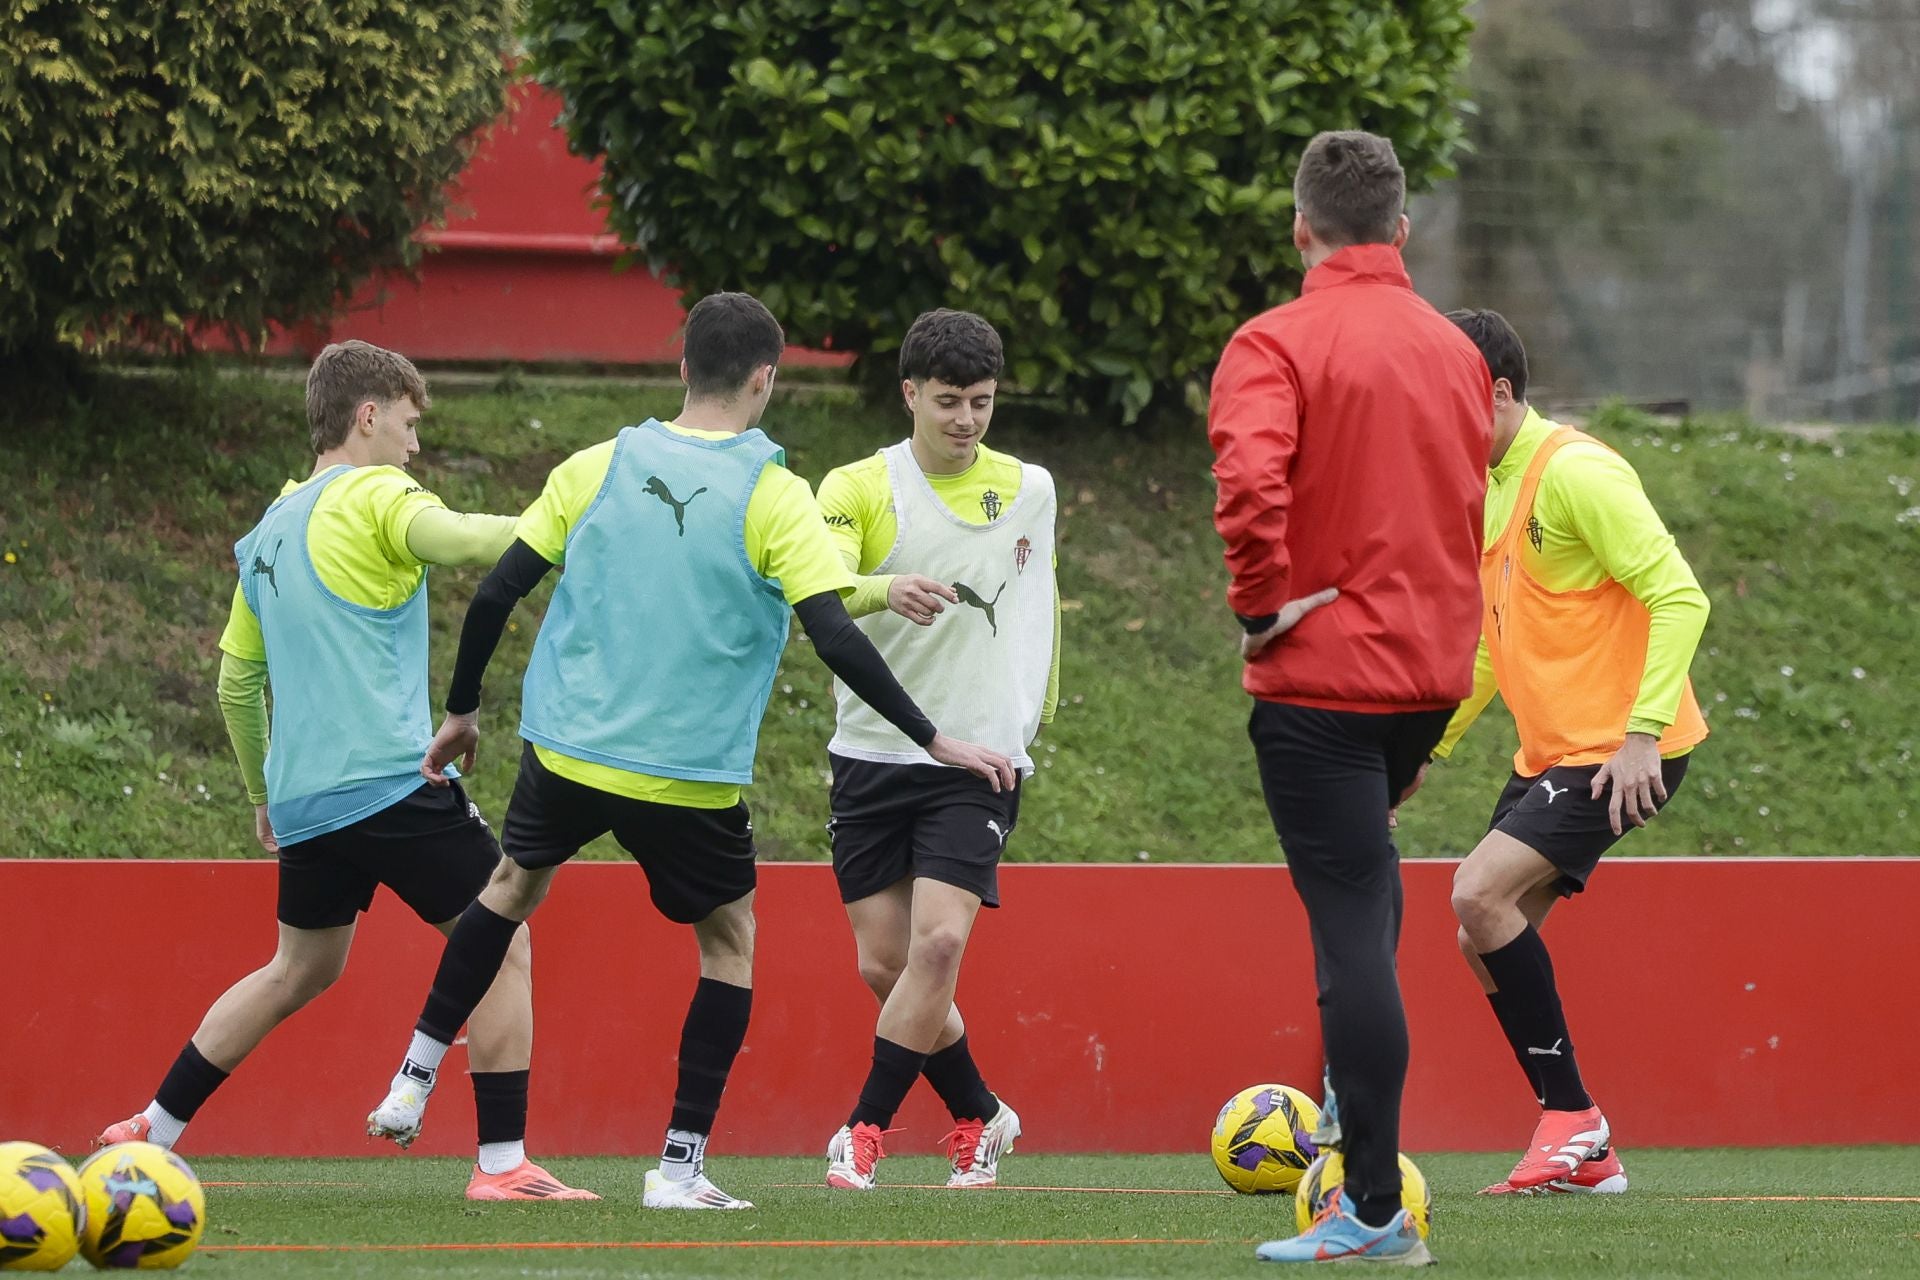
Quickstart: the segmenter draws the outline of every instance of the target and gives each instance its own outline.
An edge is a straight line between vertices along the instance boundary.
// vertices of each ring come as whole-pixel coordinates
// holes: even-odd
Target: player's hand
[[[1389,829],[1397,829],[1397,809],[1413,797],[1423,785],[1431,764],[1430,760],[1420,765],[1413,780],[1400,795],[1393,806],[1389,811],[1388,820]]]
[[[444,771],[446,765],[458,757],[462,771],[471,771],[475,763],[479,733],[476,712],[460,715],[449,713],[425,753],[420,768],[421,775],[432,785],[445,787],[450,781]]]
[[[900,574],[894,578],[888,589],[887,604],[891,611],[920,626],[928,626],[944,609],[946,602],[958,602],[958,597],[953,588],[934,579],[916,574]]]
[[[1643,826],[1669,797],[1663,778],[1657,737],[1644,733],[1628,733],[1622,747],[1597,772],[1592,783],[1590,799],[1598,800],[1611,780],[1612,793],[1607,807],[1612,834],[1619,836],[1624,833],[1622,814],[1636,826]]]
[[[1241,636],[1240,647],[1242,661],[1251,661],[1270,644],[1293,627],[1309,613],[1335,600],[1339,594],[1338,588],[1328,588],[1307,596],[1286,602],[1279,611],[1276,622],[1261,633]]]
[[[268,853],[278,855],[279,846],[271,825],[266,804],[259,804],[255,806],[256,816],[256,838],[263,849]]]
[[[926,749],[935,760],[942,764],[964,768],[969,772],[988,781],[996,793],[1011,790],[1015,784],[1016,772],[1009,759],[1004,755],[972,743],[958,740],[938,733]]]

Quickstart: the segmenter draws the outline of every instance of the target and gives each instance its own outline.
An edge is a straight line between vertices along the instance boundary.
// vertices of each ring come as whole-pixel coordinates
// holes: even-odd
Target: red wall
[[[677,363],[682,312],[678,293],[655,278],[642,259],[626,272],[614,269],[622,247],[594,205],[601,166],[569,155],[565,134],[553,125],[560,100],[524,80],[511,91],[508,110],[486,133],[470,164],[450,190],[451,208],[446,228],[422,228],[418,237],[429,249],[415,280],[399,275],[374,279],[354,294],[341,317],[272,336],[267,350],[280,355],[309,355],[328,341],[356,336],[400,351],[417,360],[626,363]],[[796,364],[843,364],[847,356],[793,348],[785,359]]]
[[[1628,859],[1607,865],[1593,892],[1563,908],[1547,927],[1587,1079],[1625,1146],[1920,1142],[1920,1117],[1910,1073],[1920,859]],[[1279,866],[1011,865],[1004,870],[1004,908],[979,925],[961,985],[961,1002],[987,1080],[1024,1114],[1028,1151],[1197,1149],[1219,1104],[1240,1087],[1274,1078],[1318,1091],[1318,1041],[1310,951],[1301,910]],[[0,1026],[0,1139],[26,1138],[76,1150],[103,1125],[140,1109],[211,999],[272,951],[275,872],[266,862],[72,862],[0,860],[0,936],[6,941],[9,1009]],[[566,868],[535,921],[537,1034],[531,1142],[542,1153],[653,1152],[671,1103],[675,1041],[696,971],[691,936],[656,917],[634,866],[586,862]],[[853,946],[826,866],[770,863],[761,871],[759,986],[752,1028],[723,1109],[717,1150],[740,1154],[820,1151],[853,1103],[870,1054],[874,1008],[854,969]],[[337,1154],[374,1151],[359,1127],[397,1064],[438,957],[440,938],[382,891],[340,984],[272,1036],[196,1120],[186,1149],[199,1152]],[[1408,863],[1406,929],[1400,955],[1414,1043],[1404,1145],[1410,1150],[1515,1148],[1530,1129],[1535,1105],[1454,945],[1447,898],[1452,862]],[[435,1102],[421,1151],[470,1150],[472,1098],[456,1075]],[[903,1112],[897,1151],[930,1151],[948,1125],[924,1087]]]

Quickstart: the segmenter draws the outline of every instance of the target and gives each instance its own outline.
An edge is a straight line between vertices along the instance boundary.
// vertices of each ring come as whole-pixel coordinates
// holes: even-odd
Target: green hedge
[[[743,0],[725,7],[685,0],[530,0],[527,39],[537,77],[561,93],[574,150],[605,157],[610,223],[692,296],[727,287],[758,292],[798,341],[878,356],[893,350],[913,315],[936,304],[974,308],[1008,330],[1011,380],[1133,417],[1202,376],[1240,320],[1293,294],[1298,267],[1290,246],[1291,175],[1307,140],[1320,129],[1362,127],[1393,137],[1415,188],[1442,174],[1461,133],[1451,85],[1466,56],[1465,0],[1086,0],[989,0],[963,7],[918,0]]]
[[[286,0],[177,3],[172,0],[0,0],[0,354],[56,344],[88,348],[126,337],[177,342],[195,320],[241,336],[324,313],[372,270],[413,261],[412,231],[442,209],[444,187],[466,163],[468,136],[502,110],[515,7],[500,0],[348,0],[325,5]]]

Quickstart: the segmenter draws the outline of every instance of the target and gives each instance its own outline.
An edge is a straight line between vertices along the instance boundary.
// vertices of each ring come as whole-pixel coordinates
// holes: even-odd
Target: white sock
[[[402,1068],[393,1079],[389,1089],[397,1091],[410,1084],[419,1086],[430,1092],[436,1083],[438,1069],[450,1046],[416,1030],[413,1035]]]
[[[477,1163],[483,1173],[493,1175],[504,1173],[518,1167],[526,1160],[524,1140],[509,1142],[483,1143],[479,1145]]]
[[[660,1169],[663,1176],[672,1181],[686,1181],[698,1176],[702,1171],[704,1156],[708,1135],[670,1128],[667,1132]]]
[[[169,1150],[175,1145],[184,1131],[188,1122],[175,1117],[159,1104],[157,1100],[150,1103],[142,1114],[149,1121],[150,1129],[147,1141]]]

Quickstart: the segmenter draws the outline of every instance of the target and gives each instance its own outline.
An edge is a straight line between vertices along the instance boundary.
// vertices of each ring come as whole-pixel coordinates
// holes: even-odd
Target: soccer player
[[[1557,900],[1581,891],[1602,856],[1632,826],[1644,826],[1682,783],[1692,749],[1708,735],[1687,674],[1709,613],[1709,601],[1626,461],[1599,441],[1542,417],[1527,401],[1528,363],[1520,338],[1504,318],[1494,311],[1455,311],[1448,316],[1481,350],[1493,375],[1494,435],[1481,574],[1485,611],[1472,694],[1455,715],[1434,754],[1446,757],[1498,691],[1515,717],[1519,739],[1513,775],[1496,803],[1488,833],[1456,872],[1452,897],[1461,948],[1544,1111],[1525,1153],[1506,1180],[1485,1189],[1491,1194],[1538,1189],[1610,1193],[1626,1190],[1627,1178],[1604,1116],[1584,1087],[1540,926]]]
[[[1400,1200],[1397,1133],[1409,1044],[1395,965],[1403,893],[1387,818],[1471,687],[1491,392],[1486,364],[1470,341],[1414,293],[1399,253],[1408,233],[1403,173],[1388,139],[1356,131],[1315,136],[1296,173],[1293,241],[1307,270],[1299,298],[1247,322],[1227,345],[1213,380],[1209,427],[1218,491],[1215,519],[1232,577],[1227,600],[1243,625],[1244,686],[1254,697],[1250,729],[1266,800],[1312,932],[1328,1083],[1325,1139],[1344,1144],[1345,1186],[1305,1234],[1259,1247],[1262,1260],[1302,1263],[1356,1257],[1418,1263],[1429,1256]]]
[[[305,399],[316,463],[309,479],[291,482],[236,548],[240,577],[223,637],[219,697],[265,851],[278,855],[278,948],[270,963],[238,981],[212,1005],[143,1113],[107,1128],[98,1144],[144,1139],[171,1149],[197,1111],[270,1031],[333,984],[345,965],[359,914],[384,883],[423,919],[447,933],[501,860],[493,834],[456,781],[430,787],[419,777],[418,758],[433,735],[428,698],[427,565],[492,562],[512,537],[513,517],[455,514],[403,470],[419,448],[416,427],[430,400],[423,378],[405,357],[358,340],[326,346],[309,369]],[[566,1185],[526,1158],[524,1144],[532,1031],[529,943],[523,928],[510,939],[508,961],[473,1014],[469,1049],[481,1145],[466,1195],[475,1200],[599,1198]],[[265,702],[272,687],[271,746]]]
[[[1033,770],[1028,748],[1058,702],[1059,611],[1054,569],[1055,490],[1049,472],[984,446],[1003,358],[1001,338],[987,321],[971,313],[941,309],[918,316],[903,340],[898,366],[912,435],[866,459],[831,472],[820,485],[820,506],[845,562],[860,575],[847,608],[913,696],[944,724],[1009,756],[1023,777]],[[838,728],[830,744],[833,865],[855,938],[861,974],[881,1003],[870,1072],[851,1116],[829,1143],[828,1187],[871,1189],[885,1131],[917,1076],[924,1074],[954,1117],[947,1139],[951,1187],[990,1187],[1021,1129],[1018,1115],[988,1089],[971,1053],[953,992],[977,910],[998,905],[997,868],[1019,812],[1019,785],[1000,792],[963,770],[938,763],[842,684],[838,689]]]
[[[741,786],[750,781],[760,721],[786,643],[790,607],[829,668],[929,756],[1011,789],[1013,769],[1003,755],[945,736],[922,714],[848,615],[841,594],[852,586],[806,482],[784,469],[782,450],[758,429],[785,343],[781,327],[762,304],[745,293],[720,293],[700,300],[687,315],[682,370],[688,393],[677,422],[635,425],[557,465],[467,614],[443,724],[420,768],[437,782],[447,761],[474,753],[482,676],[513,606],[556,566],[564,564],[523,683],[521,767],[502,832],[506,860],[454,929],[401,1069],[370,1121],[383,1129],[417,1125],[445,1051],[500,967],[514,934],[543,898],[558,868],[585,844],[609,831],[646,871],[654,905],[668,920],[692,926],[702,973],[681,1031],[677,1088],[660,1166],[646,1174],[643,1201],[650,1208],[746,1209],[704,1175],[704,1155],[728,1075],[746,1034],[751,1004],[755,851]]]

